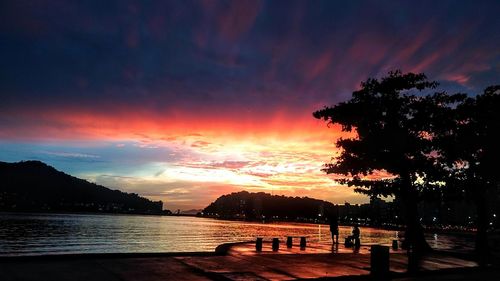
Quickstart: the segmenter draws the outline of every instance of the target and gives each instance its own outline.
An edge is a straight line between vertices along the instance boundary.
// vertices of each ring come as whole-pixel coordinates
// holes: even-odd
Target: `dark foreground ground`
[[[272,252],[269,244],[265,243],[262,253],[256,253],[253,243],[242,243],[220,247],[218,253],[154,254],[79,255],[44,257],[0,258],[0,281],[21,280],[73,280],[77,281],[104,280],[108,281],[119,280],[292,280],[296,279],[345,280],[370,280],[370,255],[368,246],[363,246],[358,253],[342,247],[332,249],[326,245],[311,245],[303,252],[295,246],[291,249],[282,248],[277,252]],[[500,269],[493,267],[479,269],[474,262],[462,257],[453,256],[445,253],[434,253],[426,257],[421,265],[422,271],[418,276],[408,276],[405,272],[407,260],[403,252],[391,251],[390,258],[391,277],[396,280],[500,280]]]

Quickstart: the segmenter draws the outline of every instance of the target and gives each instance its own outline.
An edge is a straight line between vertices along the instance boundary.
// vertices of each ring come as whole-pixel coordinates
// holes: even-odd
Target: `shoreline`
[[[111,259],[134,258],[146,258],[169,257],[198,256],[217,256],[222,254],[213,251],[209,251],[205,252],[201,251],[197,251],[195,252],[141,252],[119,253],[79,253],[57,254],[28,255],[12,256],[4,256],[0,255],[0,262],[4,262],[37,261],[41,260],[48,261],[63,261],[85,259]]]
[[[323,225],[328,226],[329,224],[325,222],[300,221],[292,220],[276,220],[268,221],[252,220],[248,220],[232,218],[219,218],[211,216],[199,216],[193,215],[194,217],[205,218],[224,221],[237,221],[255,223],[269,224],[276,223],[293,223],[306,224]],[[424,232],[427,233],[450,234],[462,235],[474,235],[476,232],[476,230],[463,230],[453,229],[431,228],[424,228]],[[339,223],[339,226],[351,227],[357,225],[360,227],[366,227],[384,230],[399,231],[404,231],[406,227],[402,226],[393,226],[373,225],[375,226],[359,224],[351,223],[345,224]]]
[[[35,211],[6,211],[2,210],[1,212],[0,210],[0,215],[3,214],[20,214],[43,215],[119,215],[142,216],[172,216],[170,215],[164,214],[142,213],[132,213],[110,212],[88,212],[66,211],[53,211],[55,212],[45,211],[41,212]]]

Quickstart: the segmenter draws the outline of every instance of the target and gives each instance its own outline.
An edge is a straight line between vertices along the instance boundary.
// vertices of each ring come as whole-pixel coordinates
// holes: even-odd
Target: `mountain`
[[[127,193],[107,188],[66,174],[40,161],[24,161],[16,163],[0,162],[0,211],[23,211],[46,212],[101,212],[124,213],[158,214],[162,213],[162,201],[155,202],[132,193]]]
[[[186,210],[180,211],[180,214],[185,215],[196,215],[202,212],[204,210],[200,209],[189,209],[191,210]]]
[[[321,200],[304,197],[290,197],[274,195],[262,192],[256,193],[250,193],[246,191],[243,191],[221,196],[202,211],[204,216],[235,219],[236,218],[248,220],[259,220],[264,219],[285,220],[304,221],[321,219],[333,213],[336,207],[332,203]]]

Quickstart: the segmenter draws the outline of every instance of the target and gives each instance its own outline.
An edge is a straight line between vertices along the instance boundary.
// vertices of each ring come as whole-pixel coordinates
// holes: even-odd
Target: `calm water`
[[[0,213],[0,255],[29,255],[75,253],[175,252],[212,251],[221,243],[247,241],[254,240],[257,236],[267,238],[293,236],[309,236],[309,242],[332,243],[328,225],[281,223],[266,224],[226,221],[203,218],[187,217],[144,216],[132,215],[90,215],[68,214],[26,214]],[[467,249],[473,243],[469,238],[432,234],[427,238],[433,248],[444,249]],[[361,227],[361,243],[375,243],[388,244],[397,237],[398,232],[371,228]],[[340,237],[350,236],[351,228],[340,226]]]

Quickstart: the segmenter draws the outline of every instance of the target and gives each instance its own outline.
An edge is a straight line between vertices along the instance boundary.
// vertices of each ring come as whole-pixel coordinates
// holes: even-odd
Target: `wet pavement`
[[[288,248],[283,243],[278,251],[272,251],[271,242],[264,242],[262,252],[255,251],[255,244],[250,242],[227,245],[218,248],[218,255],[210,254],[177,255],[173,254],[159,255],[92,255],[63,256],[47,258],[42,257],[24,258],[9,258],[0,260],[0,279],[5,281],[18,280],[175,280],[288,280],[299,279],[347,277],[361,277],[370,275],[370,245],[364,245],[357,251],[342,246],[334,247],[324,244],[308,244],[305,250],[301,250],[298,245]],[[424,258],[420,268],[425,272],[472,268],[476,267],[476,263],[441,253],[434,253]],[[404,251],[390,251],[390,271],[397,274],[406,272],[407,259]]]

